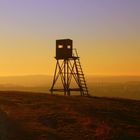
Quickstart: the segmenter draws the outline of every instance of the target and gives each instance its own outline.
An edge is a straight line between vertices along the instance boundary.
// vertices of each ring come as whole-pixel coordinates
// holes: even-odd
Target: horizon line
[[[85,74],[85,76],[89,76],[102,77],[140,77],[140,74]],[[34,76],[55,76],[52,74],[16,74],[18,75],[14,74],[16,75],[0,75],[0,77],[21,77]]]

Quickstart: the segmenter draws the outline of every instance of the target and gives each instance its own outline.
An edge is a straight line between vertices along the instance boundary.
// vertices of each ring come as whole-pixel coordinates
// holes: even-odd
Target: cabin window
[[[68,44],[67,49],[71,49],[71,46],[69,45]]]
[[[61,49],[63,48],[63,45],[59,45],[58,48]]]

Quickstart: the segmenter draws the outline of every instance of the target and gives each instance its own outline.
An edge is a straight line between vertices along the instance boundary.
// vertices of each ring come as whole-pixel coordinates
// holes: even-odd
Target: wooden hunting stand
[[[56,56],[55,58],[57,62],[56,61],[56,66],[54,74],[53,82],[50,90],[53,95],[53,92],[64,92],[64,95],[70,95],[72,90],[73,92],[79,91],[81,96],[89,95],[88,94],[88,90],[86,82],[82,68],[80,61],[80,57],[79,57],[76,49],[73,49],[73,41],[69,39],[64,39],[60,40],[56,40]],[[61,81],[63,88],[54,88],[59,78],[61,78]],[[77,86],[76,88],[71,87],[72,79],[74,80]]]

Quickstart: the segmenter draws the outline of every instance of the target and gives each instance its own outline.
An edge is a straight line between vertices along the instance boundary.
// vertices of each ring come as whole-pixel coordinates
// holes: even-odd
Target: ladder
[[[79,58],[78,53],[76,49],[72,49],[74,50],[73,55],[76,59],[73,61],[75,61],[74,64],[75,62],[76,74],[78,78],[78,84],[80,89],[81,95],[82,96],[88,96],[89,94],[88,93],[88,89],[85,78],[82,67],[80,61],[80,56]]]

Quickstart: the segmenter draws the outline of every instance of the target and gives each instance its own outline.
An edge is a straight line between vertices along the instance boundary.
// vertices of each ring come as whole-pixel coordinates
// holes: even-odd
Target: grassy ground
[[[103,98],[91,97],[82,97],[78,96],[74,97],[66,97],[62,96],[39,93],[15,92],[11,92],[0,92],[0,140],[67,140],[129,140],[140,140],[140,101],[120,99]]]

